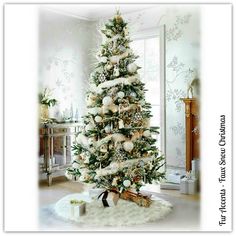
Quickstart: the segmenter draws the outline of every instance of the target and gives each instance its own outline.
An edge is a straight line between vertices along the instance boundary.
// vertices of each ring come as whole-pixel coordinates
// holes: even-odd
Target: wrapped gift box
[[[119,193],[118,193],[111,191],[105,190],[107,191],[102,192],[98,197],[98,202],[99,200],[104,207],[109,207],[116,206],[118,202],[119,198]]]
[[[197,179],[193,177],[190,178],[185,176],[182,176],[180,182],[180,193],[185,194],[196,194],[197,192]]]
[[[192,171],[191,172],[194,177],[197,178],[199,177],[200,163],[199,159],[195,159],[191,161],[192,165]]]
[[[72,200],[70,201],[71,209],[71,217],[72,219],[76,219],[81,216],[83,216],[86,212],[86,202],[79,200],[81,201],[76,200]]]

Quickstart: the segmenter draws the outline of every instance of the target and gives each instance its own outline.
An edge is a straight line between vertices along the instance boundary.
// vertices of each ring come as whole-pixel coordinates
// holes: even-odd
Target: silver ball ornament
[[[135,73],[137,70],[137,65],[134,63],[130,63],[132,64],[128,64],[127,68],[128,72],[133,73]]]
[[[109,96],[107,96],[103,98],[102,102],[104,106],[108,106],[111,105],[113,101],[111,97]]]
[[[130,141],[126,141],[123,143],[123,147],[125,151],[130,152],[133,150],[134,146],[133,142]]]
[[[109,125],[108,124],[105,128],[105,132],[108,133],[112,132],[111,131],[111,126]]]
[[[117,93],[117,95],[119,98],[123,98],[125,95],[125,93],[121,91]]]
[[[129,180],[125,180],[124,179],[123,184],[126,188],[130,186],[131,185],[131,181]]]
[[[149,130],[145,130],[143,133],[143,136],[146,137],[150,137],[151,134]]]
[[[96,122],[99,123],[102,121],[102,117],[98,116],[96,116],[95,119]]]

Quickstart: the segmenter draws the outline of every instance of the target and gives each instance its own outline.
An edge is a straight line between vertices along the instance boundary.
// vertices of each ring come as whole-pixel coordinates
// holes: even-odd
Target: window
[[[135,40],[131,43],[131,47],[136,55],[140,55],[136,62],[138,66],[143,67],[139,70],[140,78],[146,85],[145,87],[148,91],[146,93],[146,100],[151,104],[152,108],[152,114],[153,116],[150,121],[151,126],[160,126],[160,88],[160,62],[159,57],[160,59],[159,52],[160,54],[159,45],[159,37],[151,37],[153,38],[139,39]]]
[[[160,79],[161,75],[160,60],[160,36],[155,36],[147,38],[132,40],[131,47],[136,55],[140,56],[136,61],[138,66],[143,67],[139,70],[140,78],[145,84],[145,88],[149,91],[146,91],[146,101],[150,103],[152,107],[151,110],[153,116],[150,120],[150,125],[155,127],[156,126],[160,127],[161,125],[161,83]],[[161,148],[161,138],[159,135],[157,144],[158,148]]]

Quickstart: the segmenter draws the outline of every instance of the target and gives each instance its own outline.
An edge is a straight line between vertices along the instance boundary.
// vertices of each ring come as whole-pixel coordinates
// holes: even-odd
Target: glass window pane
[[[152,126],[156,126],[160,127],[160,106],[152,106],[151,110],[152,114],[153,117],[151,117],[150,124]]]

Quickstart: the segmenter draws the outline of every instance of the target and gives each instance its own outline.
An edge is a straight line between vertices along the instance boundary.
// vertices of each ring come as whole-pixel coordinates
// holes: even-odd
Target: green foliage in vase
[[[66,175],[69,179],[76,180],[87,183],[93,183],[98,187],[109,189],[114,189],[120,192],[134,187],[138,192],[141,186],[154,180],[158,181],[165,177],[161,167],[165,164],[164,157],[156,147],[156,139],[152,136],[159,133],[159,127],[154,128],[150,127],[149,123],[151,116],[151,104],[145,101],[145,84],[140,80],[138,70],[141,68],[134,63],[138,57],[133,52],[129,45],[131,41],[128,32],[127,25],[118,11],[115,16],[107,22],[101,30],[104,39],[97,54],[98,61],[96,66],[90,77],[90,88],[87,92],[87,112],[83,119],[83,127],[76,140],[76,144],[73,146],[74,156],[72,167],[67,168]]]
[[[39,93],[39,100],[40,104],[42,104],[51,107],[49,106],[54,106],[58,101],[56,99],[52,98],[50,98],[52,95],[51,89],[50,91],[48,88],[46,88],[42,91],[44,92]]]

